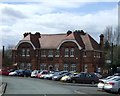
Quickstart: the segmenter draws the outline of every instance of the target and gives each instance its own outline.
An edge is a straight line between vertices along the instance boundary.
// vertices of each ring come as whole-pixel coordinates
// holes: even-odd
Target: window
[[[39,52],[40,51],[36,50],[36,57],[38,57]]]
[[[60,53],[59,50],[56,50],[55,55],[55,57],[59,57]]]
[[[71,48],[70,51],[70,57],[74,57],[74,48]]]
[[[86,63],[84,66],[84,71],[87,72],[88,65]]]
[[[48,53],[48,57],[53,57],[53,50],[49,50]]]
[[[71,64],[71,71],[76,71],[76,64]]]
[[[47,51],[43,50],[41,52],[41,57],[46,57],[46,52]]]
[[[55,64],[55,71],[58,71],[59,69],[59,64]]]
[[[26,56],[30,56],[30,49],[27,49],[26,52]]]
[[[87,57],[86,52],[87,51],[83,51],[83,57]]]
[[[22,56],[25,56],[25,49],[22,49]]]
[[[23,63],[20,64],[20,69],[24,69],[25,68],[25,64]]]
[[[98,56],[98,58],[102,57],[99,55],[101,55],[99,51]]]
[[[76,71],[76,64],[71,64],[71,71]]]
[[[68,71],[68,64],[64,64],[64,71]]]
[[[97,57],[97,52],[94,52],[94,57]]]
[[[65,57],[69,57],[69,49],[67,48],[65,48]]]
[[[40,64],[40,69],[42,70],[46,70],[46,64]]]
[[[27,65],[27,69],[31,69],[31,63],[28,63]]]

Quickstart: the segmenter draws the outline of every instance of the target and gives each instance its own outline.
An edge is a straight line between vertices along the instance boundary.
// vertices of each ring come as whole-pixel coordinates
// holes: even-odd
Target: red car
[[[45,75],[49,73],[49,71],[48,70],[45,70],[41,71],[41,72],[37,74],[37,78],[39,78],[43,79]]]
[[[8,76],[9,75],[9,71],[8,70],[0,69],[0,75],[4,75]]]

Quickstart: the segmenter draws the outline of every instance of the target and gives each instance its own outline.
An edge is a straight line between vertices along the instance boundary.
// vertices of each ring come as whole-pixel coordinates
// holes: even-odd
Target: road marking
[[[86,94],[88,93],[81,92],[77,90],[74,90],[75,93],[80,94]]]

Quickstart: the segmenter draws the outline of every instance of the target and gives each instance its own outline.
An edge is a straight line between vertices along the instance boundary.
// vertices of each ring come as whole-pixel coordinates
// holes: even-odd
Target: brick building
[[[35,70],[33,69],[38,69],[45,70],[43,69],[54,70],[59,70],[78,71],[78,72],[85,71],[90,72],[99,71],[101,70],[104,63],[104,62],[103,41],[104,37],[101,33],[100,38],[100,43],[98,44],[90,35],[86,33],[82,30],[81,31],[77,30],[73,32],[69,31],[65,34],[41,34],[38,32],[37,32],[34,34],[28,33],[24,33],[24,38],[21,40],[19,42],[13,50],[13,64],[17,64],[17,68],[21,69],[25,69],[24,68]]]

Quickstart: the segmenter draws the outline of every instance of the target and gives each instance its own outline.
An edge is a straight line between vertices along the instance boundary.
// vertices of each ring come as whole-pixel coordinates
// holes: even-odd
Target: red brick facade
[[[23,68],[32,69],[39,69],[44,70],[42,69],[55,70],[60,70],[77,71],[79,72],[84,71],[91,72],[98,71],[98,69],[102,69],[102,67],[104,63],[104,53],[102,50],[103,43],[102,45],[103,36],[101,34],[100,39],[100,44],[97,43],[89,34],[85,33],[81,30],[82,31],[76,31],[74,32],[68,31],[67,34],[41,34],[37,32],[38,33],[33,34],[29,33],[25,33],[24,36],[23,40],[20,40],[18,44],[16,46],[13,51],[13,63],[17,63],[17,67],[20,69],[25,69]]]

